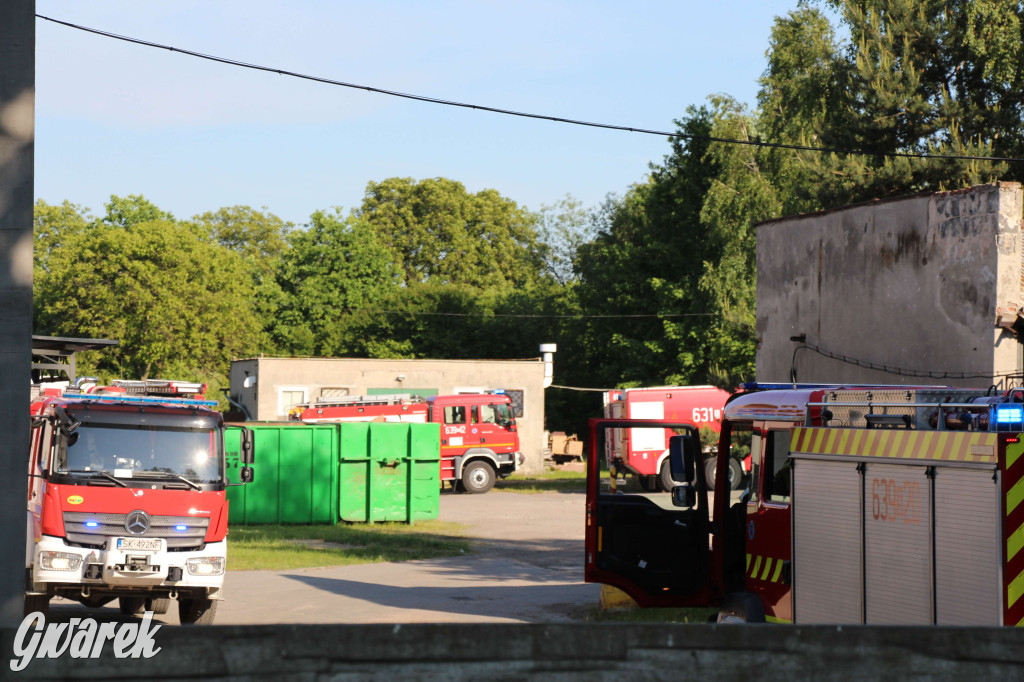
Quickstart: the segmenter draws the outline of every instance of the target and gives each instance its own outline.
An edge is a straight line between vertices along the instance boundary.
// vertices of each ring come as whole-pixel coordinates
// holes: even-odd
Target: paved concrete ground
[[[600,586],[583,582],[585,494],[551,492],[528,494],[494,490],[484,495],[442,493],[439,519],[466,524],[466,535],[475,541],[475,552],[453,557],[420,561],[281,571],[229,571],[226,581],[226,599],[218,605],[217,624],[326,623],[544,623],[580,621],[598,602]],[[111,620],[122,620],[115,603],[99,610],[88,610],[74,602],[54,599],[51,610],[56,620],[92,615]],[[171,612],[156,619],[173,625],[178,622],[173,602]]]

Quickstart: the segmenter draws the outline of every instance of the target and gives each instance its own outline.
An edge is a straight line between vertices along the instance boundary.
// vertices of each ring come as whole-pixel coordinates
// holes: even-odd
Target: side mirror
[[[246,466],[241,469],[239,473],[239,478],[241,483],[251,483],[254,479],[254,472],[253,468]]]
[[[241,450],[241,462],[246,465],[254,463],[254,434],[251,429],[243,428],[241,432],[240,440]]]
[[[692,483],[695,478],[695,471],[697,456],[699,452],[699,445],[696,438],[690,435],[672,435],[669,442],[669,460],[672,477],[676,482]]]
[[[687,483],[673,487],[672,494],[672,502],[675,507],[679,507],[691,509],[696,505],[696,492],[692,485]]]

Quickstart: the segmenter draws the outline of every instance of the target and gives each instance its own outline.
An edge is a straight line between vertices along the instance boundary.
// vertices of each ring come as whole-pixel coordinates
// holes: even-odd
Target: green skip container
[[[339,496],[339,519],[350,522],[412,522],[437,518],[439,512],[440,474],[440,428],[438,424],[402,423],[350,423],[340,423]]]
[[[344,423],[322,424],[247,422],[241,425],[254,431],[254,481],[244,486],[231,486],[227,491],[230,524],[334,524],[338,522],[412,522],[437,518],[439,512],[440,434],[438,424],[382,423]],[[228,480],[238,481],[240,438],[238,429],[227,429],[225,437]]]

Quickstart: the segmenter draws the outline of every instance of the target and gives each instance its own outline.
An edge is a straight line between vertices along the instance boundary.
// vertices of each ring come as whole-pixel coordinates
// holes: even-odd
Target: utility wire
[[[986,379],[1005,378],[1019,375],[1018,371],[991,372],[993,371],[954,372],[946,371],[910,369],[867,361],[826,350],[814,344],[805,343],[794,350],[791,372],[794,372],[797,352],[805,349],[816,353],[824,357],[855,366],[901,376],[937,379]]]
[[[332,85],[360,90],[427,103],[471,109],[505,115],[563,123],[573,125],[683,139],[790,150],[865,156],[890,157],[1017,163],[1024,163],[1024,158],[963,155],[943,155],[920,152],[878,152],[862,150],[778,143],[672,132],[587,121],[519,111],[418,95],[347,82],[224,58],[100,30],[37,14],[37,18],[78,30],[134,44],[165,50],[219,63]]]
[[[665,313],[643,314],[514,314],[458,313],[423,311],[410,311],[343,308],[342,312],[410,316],[476,317],[570,319],[620,319],[653,318],[706,317],[715,316],[715,313]]]

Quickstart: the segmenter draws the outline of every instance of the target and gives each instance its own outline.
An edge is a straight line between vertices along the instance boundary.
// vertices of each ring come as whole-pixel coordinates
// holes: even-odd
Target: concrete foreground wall
[[[938,383],[965,386],[988,386],[995,377],[1020,371],[1019,342],[1011,330],[1024,303],[1022,292],[1022,189],[1019,183],[1000,183],[961,190],[871,202],[821,213],[779,219],[758,225],[757,377],[759,381],[789,381],[794,366],[799,382],[874,382],[886,384]],[[807,344],[861,362],[860,366],[805,349],[793,353],[799,344],[790,337],[805,335]]]
[[[161,650],[152,659],[116,660],[109,652],[100,660],[64,658],[34,661],[21,673],[11,673],[4,660],[6,679],[66,680],[177,679],[231,680],[266,679],[315,680],[381,679],[506,680],[532,679],[594,680],[788,680],[1015,680],[1024,679],[1024,658],[1020,649],[1021,633],[1013,628],[945,628],[737,625],[576,624],[524,625],[463,625],[260,626],[164,627],[153,636]],[[15,630],[2,630],[2,651],[11,652]]]

